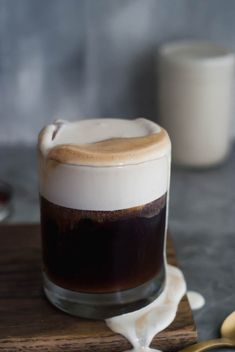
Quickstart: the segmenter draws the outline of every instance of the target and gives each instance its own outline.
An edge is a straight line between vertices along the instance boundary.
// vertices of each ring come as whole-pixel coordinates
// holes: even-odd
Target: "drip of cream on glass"
[[[157,299],[150,304],[139,310],[129,313],[107,319],[106,322],[107,326],[113,331],[122,335],[130,342],[133,347],[132,352],[140,352],[159,351],[149,347],[154,336],[171,324],[175,318],[178,306],[179,303],[186,292],[186,283],[182,272],[177,268],[168,264],[166,267],[166,284],[164,290]]]

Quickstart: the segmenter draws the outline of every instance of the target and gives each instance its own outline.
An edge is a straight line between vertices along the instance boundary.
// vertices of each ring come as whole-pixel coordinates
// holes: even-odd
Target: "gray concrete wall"
[[[20,142],[31,143],[35,141],[37,133],[42,126],[57,117],[72,119],[79,117],[104,116],[137,116],[144,115],[155,120],[154,103],[154,55],[159,44],[169,40],[185,38],[197,38],[213,40],[235,49],[235,1],[231,0],[0,0],[0,143],[11,143]]]

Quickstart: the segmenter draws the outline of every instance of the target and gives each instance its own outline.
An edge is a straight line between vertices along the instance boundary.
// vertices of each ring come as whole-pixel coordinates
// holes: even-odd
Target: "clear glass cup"
[[[41,151],[41,146],[39,141],[39,151],[41,222],[44,291],[49,300],[60,309],[71,314],[88,318],[103,319],[136,310],[152,302],[163,290],[165,282],[165,245],[168,210],[168,197],[170,174],[170,141],[158,158],[135,163],[131,159],[123,164],[106,166],[70,164],[49,158],[50,154],[45,157]]]

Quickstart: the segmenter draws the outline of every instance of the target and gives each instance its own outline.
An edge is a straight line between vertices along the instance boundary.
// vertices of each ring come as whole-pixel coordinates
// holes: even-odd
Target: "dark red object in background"
[[[4,182],[0,181],[0,221],[2,221],[10,214],[11,208],[12,189],[10,185]]]

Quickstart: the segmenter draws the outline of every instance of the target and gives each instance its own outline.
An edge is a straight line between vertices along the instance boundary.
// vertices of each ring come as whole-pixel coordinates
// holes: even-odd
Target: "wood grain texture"
[[[120,335],[114,333],[108,329],[103,321],[93,321],[70,316],[53,307],[45,298],[42,291],[41,282],[40,261],[41,253],[40,244],[39,225],[0,225],[0,351],[6,352],[15,351],[25,351],[55,352],[60,351],[73,352],[86,352],[90,351],[103,352],[115,352],[124,351],[131,348],[127,340]],[[157,335],[154,339],[151,346],[165,351],[169,350],[173,351],[184,347],[195,342],[197,338],[196,330],[187,299],[184,297],[179,307],[176,319],[167,329]],[[176,261],[172,242],[168,239],[168,262],[176,266]]]

